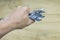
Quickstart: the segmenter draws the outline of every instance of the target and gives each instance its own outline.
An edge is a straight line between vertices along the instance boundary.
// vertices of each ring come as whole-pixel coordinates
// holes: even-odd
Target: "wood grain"
[[[16,30],[9,33],[0,40],[60,40],[60,0],[0,0],[0,17],[3,17],[7,15],[5,14],[8,14],[14,9],[18,6],[20,5],[25,6],[27,6],[31,8],[31,10],[38,8],[45,8],[45,12],[46,11],[44,15],[45,15],[45,18],[41,19],[43,20],[39,22],[36,22],[33,24],[21,30]]]

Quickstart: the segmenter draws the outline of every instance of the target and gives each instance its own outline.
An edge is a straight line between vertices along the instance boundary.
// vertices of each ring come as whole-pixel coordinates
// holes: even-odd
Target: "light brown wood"
[[[45,8],[46,13],[44,14],[45,16],[46,17],[41,20],[43,21],[37,22],[36,22],[28,27],[25,28],[21,30],[16,30],[9,33],[0,40],[60,40],[60,0],[0,0],[0,17],[4,17],[7,13],[8,14],[14,9],[18,6],[20,5],[23,6],[27,6],[31,8],[31,10],[38,8]]]

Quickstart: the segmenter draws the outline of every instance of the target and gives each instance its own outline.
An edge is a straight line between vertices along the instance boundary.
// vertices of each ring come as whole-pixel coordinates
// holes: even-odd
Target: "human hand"
[[[34,21],[29,18],[29,13],[30,11],[28,7],[24,7],[21,6],[17,7],[16,11],[15,9],[11,14],[10,14],[5,17],[4,20],[8,25],[9,23],[11,27],[16,29],[19,28],[20,28],[20,29],[25,27],[33,23]]]

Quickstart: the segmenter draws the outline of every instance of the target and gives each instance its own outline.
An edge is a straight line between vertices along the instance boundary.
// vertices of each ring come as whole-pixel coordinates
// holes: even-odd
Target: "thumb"
[[[35,20],[33,20],[29,19],[28,24],[29,25],[35,22]]]

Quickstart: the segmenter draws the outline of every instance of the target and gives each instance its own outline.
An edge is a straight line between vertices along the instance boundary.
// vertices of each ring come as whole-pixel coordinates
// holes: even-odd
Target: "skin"
[[[21,29],[28,26],[33,23],[34,23],[34,21],[28,18],[30,17],[28,15],[30,11],[28,7],[24,7],[20,6],[18,7],[11,13],[5,17],[3,17],[5,18],[0,21],[0,38],[4,37],[3,36],[11,31],[15,30],[16,29]]]

